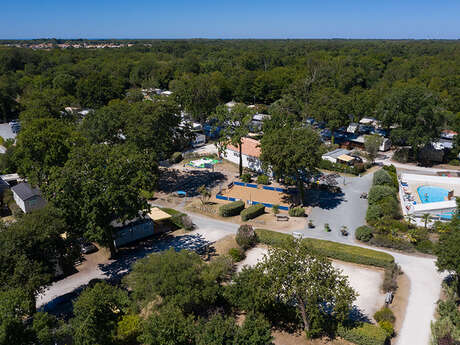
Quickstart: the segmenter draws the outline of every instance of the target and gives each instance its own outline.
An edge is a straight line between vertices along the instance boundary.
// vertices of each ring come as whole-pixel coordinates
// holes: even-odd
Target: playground
[[[279,210],[289,210],[289,205],[294,202],[293,198],[294,196],[289,190],[268,186],[262,186],[255,184],[236,182],[230,184],[227,188],[216,195],[216,199],[230,201],[241,200],[248,204],[263,204],[267,207],[271,208],[274,205],[279,205]]]

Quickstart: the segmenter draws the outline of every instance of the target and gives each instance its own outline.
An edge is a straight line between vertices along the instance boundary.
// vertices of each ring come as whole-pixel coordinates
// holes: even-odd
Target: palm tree
[[[410,224],[408,225],[411,225],[413,220],[415,223],[415,219],[413,215],[411,214],[407,214],[405,217],[406,221]]]
[[[422,218],[424,221],[424,226],[426,230],[427,226],[428,223],[431,219],[431,215],[432,214],[427,213],[423,214]]]

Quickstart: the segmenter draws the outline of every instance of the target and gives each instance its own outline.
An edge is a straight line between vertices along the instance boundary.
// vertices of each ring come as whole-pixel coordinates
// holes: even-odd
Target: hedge
[[[389,254],[365,248],[323,240],[306,238],[302,240],[312,247],[318,253],[333,259],[360,264],[386,268],[391,266],[394,262],[394,258]],[[291,235],[263,229],[256,229],[255,231],[260,242],[272,246],[280,246],[285,241],[290,238]]]
[[[389,196],[396,197],[396,192],[393,188],[389,186],[379,185],[374,185],[370,190],[368,195],[368,199],[369,205],[375,204],[379,202],[381,200]]]
[[[249,207],[241,212],[241,219],[244,221],[255,218],[261,215],[265,212],[265,206],[261,204],[257,204]]]
[[[288,211],[289,216],[294,217],[304,217],[305,215],[305,210],[304,208],[299,206],[299,207],[290,208]]]
[[[179,228],[182,228],[186,230],[192,230],[193,228],[193,224],[189,217],[186,214],[171,208],[159,208],[163,211],[171,215],[172,216],[170,219],[171,223],[172,223]]]
[[[375,172],[373,178],[373,185],[386,185],[391,187],[395,187],[394,186],[393,180],[389,173],[385,170],[382,169]]]
[[[219,215],[223,217],[229,217],[239,215],[244,209],[245,204],[243,201],[239,200],[239,201],[232,202],[221,206],[219,208]]]
[[[358,227],[355,231],[355,236],[357,240],[364,242],[368,242],[373,236],[373,229],[370,227],[365,225]]]
[[[337,334],[344,339],[353,343],[357,345],[385,345],[389,343],[389,336],[387,333],[387,331],[377,326],[367,323],[363,323],[362,325],[356,328],[349,329],[342,327],[338,327]]]

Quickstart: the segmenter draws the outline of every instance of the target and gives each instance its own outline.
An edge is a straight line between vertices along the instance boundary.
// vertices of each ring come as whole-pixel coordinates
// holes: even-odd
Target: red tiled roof
[[[244,137],[243,139],[242,137],[242,154],[245,155],[259,158],[261,153],[260,145],[259,141],[251,138]],[[239,152],[239,145],[236,147],[230,144],[227,147],[227,149],[237,152]]]

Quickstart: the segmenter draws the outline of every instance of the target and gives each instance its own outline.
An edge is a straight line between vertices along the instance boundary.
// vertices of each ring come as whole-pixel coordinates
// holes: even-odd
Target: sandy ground
[[[363,314],[367,315],[369,319],[372,319],[373,314],[384,304],[384,294],[381,293],[380,288],[383,281],[384,270],[371,268],[365,266],[357,265],[339,261],[333,261],[333,266],[338,269],[342,270],[343,274],[349,277],[350,285],[357,291],[359,295],[356,300],[355,304]],[[258,246],[247,251],[245,260],[244,260],[238,264],[237,271],[241,270],[243,266],[252,266],[256,264],[268,253],[268,248],[265,246]]]
[[[277,204],[283,206],[289,206],[290,200],[290,196],[287,194],[279,192],[261,189],[262,188],[252,188],[234,185],[231,189],[227,189],[222,192],[223,195],[226,196],[239,199],[245,201],[249,200],[254,201],[272,204]]]

